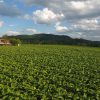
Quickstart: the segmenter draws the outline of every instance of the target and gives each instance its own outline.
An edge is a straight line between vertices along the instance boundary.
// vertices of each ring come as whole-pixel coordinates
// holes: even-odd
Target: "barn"
[[[0,38],[0,45],[11,45],[10,41],[9,40]]]

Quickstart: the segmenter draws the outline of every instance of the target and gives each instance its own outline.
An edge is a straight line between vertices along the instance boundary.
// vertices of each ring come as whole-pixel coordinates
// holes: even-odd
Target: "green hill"
[[[12,38],[19,39],[23,42],[21,43],[30,44],[56,44],[71,45],[80,45],[91,46],[100,47],[100,42],[98,41],[93,41],[82,39],[77,39],[79,38],[74,39],[68,36],[63,35],[59,35],[47,34],[36,34],[32,35],[24,35],[10,36],[6,36],[6,38]]]

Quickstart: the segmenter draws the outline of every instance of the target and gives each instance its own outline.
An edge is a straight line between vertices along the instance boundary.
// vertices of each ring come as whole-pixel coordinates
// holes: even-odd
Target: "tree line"
[[[68,36],[63,35],[59,35],[47,34],[36,34],[32,35],[23,35],[11,36],[7,36],[7,35],[2,37],[7,38],[11,40],[14,45],[17,44],[21,44],[19,43],[26,44],[55,44],[70,45],[76,45],[89,46],[96,47],[100,47],[100,41],[93,41],[82,39],[77,39],[79,38],[74,39]]]

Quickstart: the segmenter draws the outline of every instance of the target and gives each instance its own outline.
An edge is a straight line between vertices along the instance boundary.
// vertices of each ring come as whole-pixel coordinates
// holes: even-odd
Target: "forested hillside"
[[[93,41],[82,39],[77,39],[79,38],[74,39],[68,36],[63,35],[59,35],[47,34],[35,34],[33,35],[24,35],[10,36],[3,36],[6,38],[11,38],[20,39],[22,43],[29,44],[56,44],[71,45],[80,45],[89,46],[100,47],[100,42],[98,41]]]

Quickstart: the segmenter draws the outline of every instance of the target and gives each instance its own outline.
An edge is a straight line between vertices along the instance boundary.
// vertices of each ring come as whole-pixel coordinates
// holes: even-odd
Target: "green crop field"
[[[100,100],[100,48],[84,47],[68,46],[48,45],[27,45],[23,46],[19,46],[21,47],[14,46],[10,46],[8,47],[4,46],[0,47],[0,100]]]

